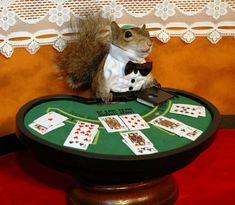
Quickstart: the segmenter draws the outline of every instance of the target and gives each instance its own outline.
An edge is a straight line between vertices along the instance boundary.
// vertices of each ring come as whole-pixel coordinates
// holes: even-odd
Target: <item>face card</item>
[[[77,122],[70,133],[68,137],[71,140],[73,140],[81,142],[88,144],[91,144],[93,141],[96,135],[99,126],[96,124],[80,121],[78,122]]]
[[[130,114],[126,115],[119,116],[122,120],[130,130],[138,130],[150,128],[147,122],[138,114]]]
[[[61,123],[53,127],[51,127],[47,128],[41,125],[34,122],[30,124],[29,123],[29,127],[43,135],[53,130],[63,126],[66,124],[62,123]]]
[[[63,122],[68,119],[68,118],[62,115],[52,111],[53,112],[50,112],[42,116],[35,120],[33,121],[36,123],[42,125],[42,126],[47,128],[55,126]]]
[[[129,130],[127,128],[120,118],[116,115],[111,115],[113,116],[106,116],[100,117],[98,118],[103,125],[107,131],[107,132],[111,133],[112,132],[117,132]]]
[[[131,146],[123,139],[123,141],[122,139],[123,143],[125,143],[136,155],[140,155],[153,154],[158,152],[158,150],[154,147],[148,146],[150,147],[140,147],[134,148]]]
[[[176,133],[180,136],[187,138],[193,141],[197,139],[203,132],[202,131],[187,125],[182,125],[184,126],[181,126],[176,129]]]
[[[150,123],[156,126],[164,129],[171,132],[175,133],[176,128],[182,125],[183,123],[180,122],[176,120],[172,119],[162,116],[159,116],[155,118],[148,123]]]
[[[149,139],[140,131],[130,131],[128,132],[120,133],[124,139],[129,145],[135,149],[138,147],[153,147],[153,145]]]

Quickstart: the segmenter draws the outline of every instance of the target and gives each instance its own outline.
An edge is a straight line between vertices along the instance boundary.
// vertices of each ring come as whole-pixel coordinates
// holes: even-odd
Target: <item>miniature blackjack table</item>
[[[18,112],[16,118],[17,135],[21,142],[26,145],[36,158],[47,165],[73,175],[77,176],[77,184],[72,187],[68,194],[68,204],[75,204],[174,204],[178,194],[178,186],[171,173],[182,168],[190,163],[203,151],[209,146],[219,125],[220,117],[218,110],[208,101],[200,97],[188,92],[172,89],[164,89],[174,94],[174,97],[161,104],[154,107],[150,107],[141,103],[137,102],[135,97],[115,101],[110,104],[104,104],[100,101],[96,99],[89,99],[77,96],[61,95],[46,96],[31,101],[24,105]],[[136,155],[123,143],[120,132],[109,133],[100,122],[98,118],[102,116],[133,114],[137,113],[147,122],[149,122],[158,116],[163,116],[177,120],[202,131],[202,134],[195,140],[191,140],[180,136],[150,124],[148,129],[141,130],[148,138],[152,143],[158,152],[152,154]],[[65,141],[73,127],[79,121],[89,122],[99,125],[98,131],[93,141],[86,150],[82,150],[64,146]],[[64,123],[65,125],[43,135],[30,128],[29,124],[39,117],[51,111],[54,111],[68,118]],[[169,112],[173,103],[181,103],[195,105],[199,105],[205,107],[206,116],[197,118],[173,113]]]

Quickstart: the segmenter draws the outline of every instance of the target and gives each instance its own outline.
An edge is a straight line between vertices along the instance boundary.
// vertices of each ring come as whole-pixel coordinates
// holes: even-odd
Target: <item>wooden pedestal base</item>
[[[178,195],[178,187],[172,175],[159,178],[150,180],[137,183],[124,184],[108,185],[89,184],[79,183],[74,186],[70,191],[68,195],[68,201],[69,205],[131,205],[173,205]]]

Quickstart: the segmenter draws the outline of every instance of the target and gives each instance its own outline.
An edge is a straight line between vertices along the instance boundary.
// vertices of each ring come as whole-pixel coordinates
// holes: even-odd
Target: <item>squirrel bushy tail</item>
[[[110,21],[101,17],[101,15],[90,15],[76,21],[75,24],[77,28],[73,26],[72,30],[77,30],[79,34],[77,39],[69,43],[63,52],[56,59],[59,72],[62,77],[66,79],[70,87],[74,89],[77,89],[84,84],[90,84],[93,76],[96,72],[100,63],[105,56],[109,52],[111,41],[111,36]]]

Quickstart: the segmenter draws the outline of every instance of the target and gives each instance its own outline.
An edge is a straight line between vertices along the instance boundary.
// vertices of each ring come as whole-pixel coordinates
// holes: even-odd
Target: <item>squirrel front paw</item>
[[[102,92],[96,97],[100,97],[105,103],[105,104],[109,104],[111,102],[113,98],[113,94],[110,92]]]
[[[152,86],[153,87],[155,87],[159,89],[161,88],[161,84],[157,81],[155,80]]]
[[[147,81],[149,82],[145,84],[144,87],[145,88],[151,88],[152,87],[161,88],[161,84],[155,79],[150,80],[152,81]]]

